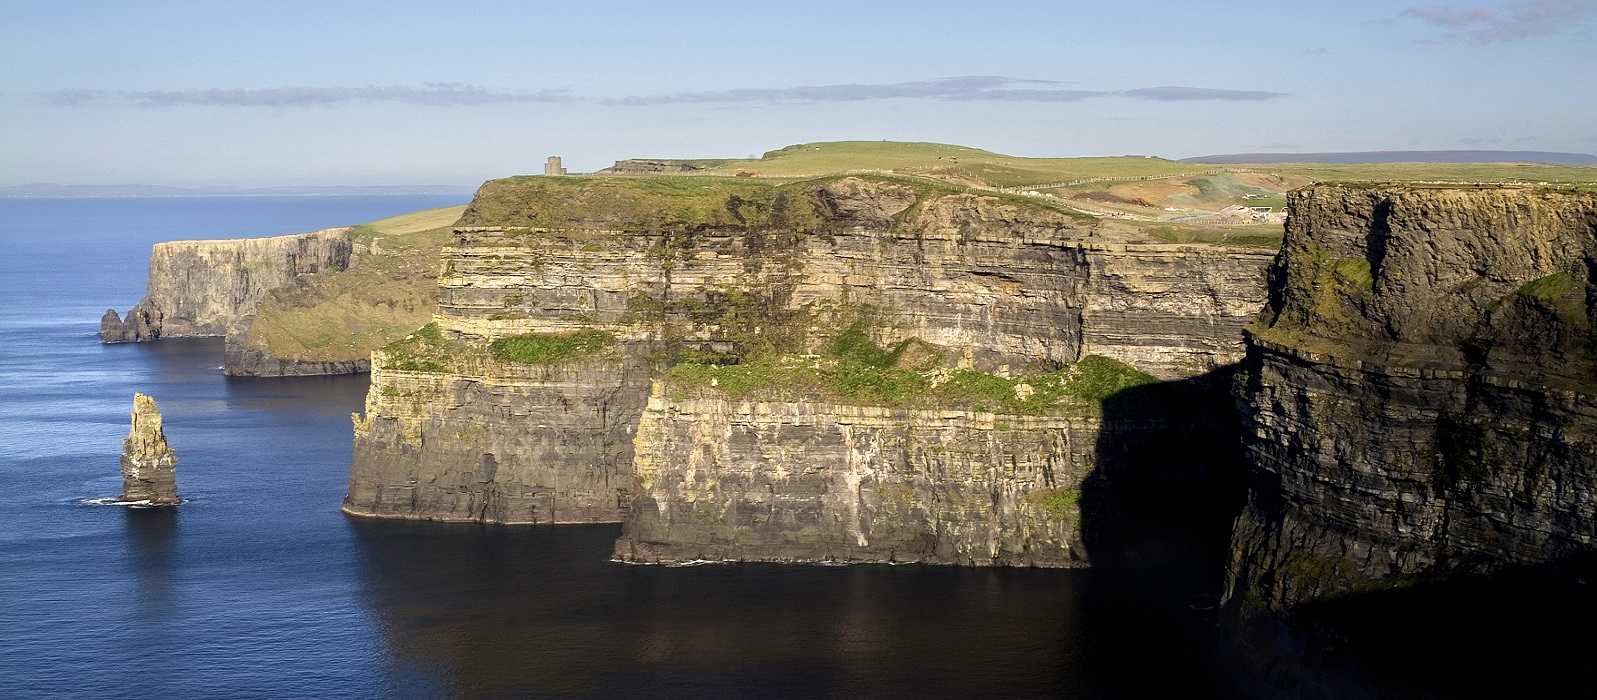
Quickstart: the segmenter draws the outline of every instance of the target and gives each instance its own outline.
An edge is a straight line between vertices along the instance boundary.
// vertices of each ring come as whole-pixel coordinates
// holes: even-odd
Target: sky
[[[594,171],[619,159],[747,157],[795,143],[840,140],[934,141],[1035,158],[1143,154],[1176,158],[1218,153],[1484,149],[1597,152],[1597,0],[1254,2],[1014,0],[1007,2],[717,2],[357,1],[0,0],[0,184],[326,185],[475,184],[492,177],[541,172],[545,157],[559,154],[572,172]]]

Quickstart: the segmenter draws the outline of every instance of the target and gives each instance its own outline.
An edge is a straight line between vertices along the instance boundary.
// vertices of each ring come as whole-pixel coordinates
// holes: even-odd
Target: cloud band
[[[1110,97],[1163,101],[1259,101],[1282,97],[1285,93],[1262,91],[1166,86],[1116,91],[1073,89],[1055,81],[1027,80],[996,76],[967,76],[924,81],[878,84],[842,84],[780,88],[749,88],[602,99],[598,103],[627,106],[702,104],[845,103],[895,99],[935,100],[959,102],[1008,102],[1063,103]],[[98,103],[115,102],[155,108],[202,106],[241,108],[265,107],[278,108],[332,107],[346,104],[383,102],[425,106],[471,106],[523,103],[569,103],[583,100],[566,92],[549,90],[527,93],[501,92],[462,83],[428,83],[419,88],[406,86],[239,88],[134,91],[64,90],[44,95],[48,103],[77,108]]]

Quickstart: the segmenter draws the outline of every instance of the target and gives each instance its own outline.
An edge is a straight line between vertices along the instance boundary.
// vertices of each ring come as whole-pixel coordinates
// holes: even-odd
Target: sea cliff
[[[1160,482],[1129,464],[1155,455],[1141,447],[1184,430],[1223,432],[1230,413],[1138,420],[1107,396],[1072,383],[1101,370],[1115,389],[1209,374],[1208,389],[1243,352],[1240,329],[1264,301],[1265,249],[1227,246],[1128,244],[1108,238],[1096,220],[1036,201],[888,177],[835,177],[785,184],[729,178],[515,178],[485,183],[443,250],[437,313],[430,327],[373,355],[373,381],[364,416],[356,416],[356,459],[345,511],[359,515],[490,522],[626,522],[618,556],[651,562],[706,558],[790,561],[853,560],[1061,566],[1083,564],[1094,527],[1080,505],[1123,484]],[[1210,466],[1164,482],[1226,471],[1225,457],[1196,455],[1190,462]],[[1125,513],[1105,504],[1098,512],[1109,523]],[[956,395],[949,386],[986,388]]]
[[[151,254],[146,296],[122,318],[109,309],[102,320],[100,335],[103,343],[152,341],[163,337],[225,336],[248,319],[268,293],[300,275],[343,269],[348,266],[351,249],[347,226],[309,233],[251,239],[177,241],[155,244]]]
[[[349,227],[270,238],[158,243],[152,252],[147,296],[124,318],[109,309],[101,322],[103,342],[135,342],[182,336],[217,335],[225,337],[224,373],[233,376],[300,376],[367,372],[371,352],[426,323],[437,305],[438,252],[464,207],[450,207],[416,212]]]
[[[1248,357],[1236,386],[1247,458],[1255,478],[1248,506],[1236,524],[1227,597],[1264,610],[1285,610],[1314,602],[1514,569],[1586,569],[1597,559],[1597,389],[1593,322],[1597,260],[1597,196],[1588,193],[1529,188],[1324,185],[1293,192],[1284,247],[1270,271],[1270,300],[1248,336]]]

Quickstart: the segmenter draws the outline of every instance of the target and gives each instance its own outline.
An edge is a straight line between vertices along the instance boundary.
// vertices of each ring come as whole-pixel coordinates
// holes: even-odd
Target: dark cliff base
[[[258,349],[243,347],[229,338],[226,346],[223,373],[229,376],[278,377],[330,375],[363,373],[370,371],[370,360],[364,359],[337,361],[303,361],[274,357]]]
[[[1225,682],[1238,696],[1312,700],[1350,698],[1588,698],[1597,696],[1597,638],[1588,632],[1597,624],[1597,588],[1591,563],[1568,562],[1546,567],[1526,567],[1383,592],[1352,595],[1332,601],[1302,606],[1290,615],[1276,615],[1245,608],[1229,612],[1219,658],[1220,667],[1228,670]]]
[[[1226,595],[1233,636],[1227,662],[1237,666],[1240,693],[1254,697],[1597,697],[1597,645],[1589,632],[1597,618],[1597,490],[1597,388],[1597,200],[1588,193],[1527,188],[1444,188],[1325,185],[1294,191],[1284,246],[1270,272],[1270,301],[1252,328],[1236,394],[1251,493],[1234,529]]]
[[[1202,572],[1219,582],[1230,540],[1230,527],[1246,499],[1246,485],[1241,458],[1238,421],[1229,394],[1235,366],[1226,366],[1192,379],[1162,382],[1123,390],[1102,401],[1104,417],[1096,448],[1096,466],[1082,486],[1082,538],[1094,565],[1137,567],[1173,565]]]

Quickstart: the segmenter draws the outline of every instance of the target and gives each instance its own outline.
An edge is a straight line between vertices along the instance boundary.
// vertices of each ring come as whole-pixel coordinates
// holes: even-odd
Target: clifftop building
[[[550,156],[547,160],[544,171],[544,175],[548,176],[561,175],[567,175],[567,169],[561,166],[561,158],[558,156]]]

